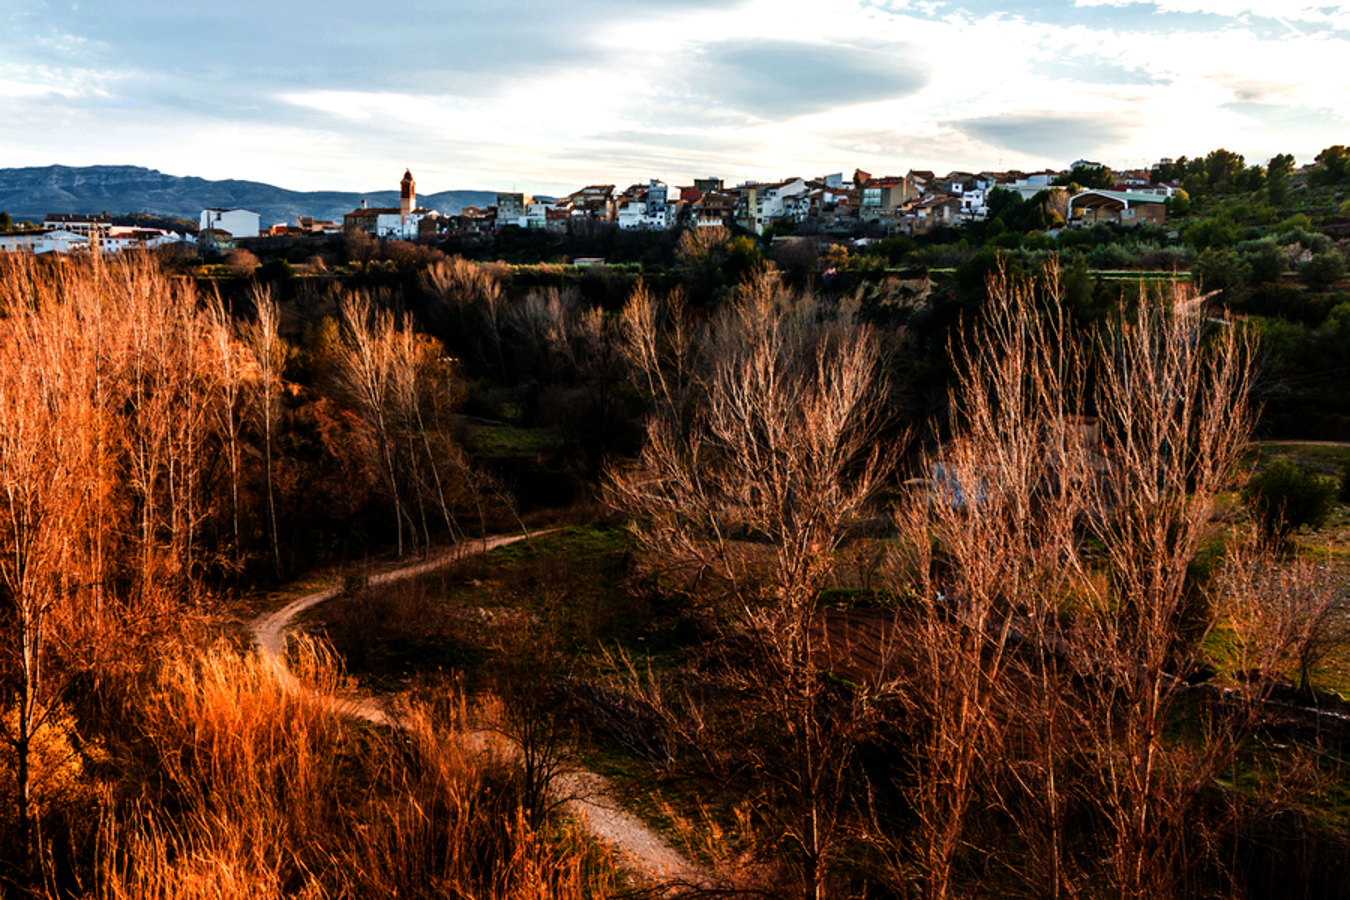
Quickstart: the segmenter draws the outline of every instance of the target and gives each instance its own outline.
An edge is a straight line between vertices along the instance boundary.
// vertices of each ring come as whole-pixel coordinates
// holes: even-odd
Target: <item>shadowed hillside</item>
[[[211,181],[200,178],[168,175],[152,169],[133,166],[98,166],[82,167],[50,166],[0,169],[0,207],[18,220],[40,221],[47,213],[145,212],[196,220],[204,207],[244,207],[260,213],[263,223],[292,222],[300,215],[339,221],[366,199],[371,206],[398,206],[398,188],[363,193],[334,191],[296,192],[257,182],[237,180]],[[457,214],[463,205],[486,205],[495,201],[495,192],[461,190],[419,195],[419,204],[446,214]],[[397,172],[385,180],[396,185]]]

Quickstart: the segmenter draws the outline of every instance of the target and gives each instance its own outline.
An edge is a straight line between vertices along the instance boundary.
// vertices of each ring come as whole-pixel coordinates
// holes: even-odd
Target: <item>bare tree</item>
[[[100,615],[113,613],[102,601],[110,571],[119,571],[118,582],[131,585],[133,594],[118,612],[122,627],[163,622],[174,590],[192,585],[207,554],[201,543],[202,523],[212,516],[204,465],[213,436],[211,412],[216,371],[207,356],[209,324],[190,285],[176,282],[152,261],[98,262],[75,270],[52,297],[41,327],[64,337],[75,367],[90,371],[90,391],[99,414],[88,423],[99,451],[91,488],[101,528],[94,539],[100,568],[90,579],[97,586],[95,608]],[[127,553],[133,553],[134,567],[128,569]]]
[[[241,563],[241,542],[239,489],[241,476],[240,455],[242,420],[242,395],[245,382],[240,352],[242,348],[236,339],[236,331],[233,319],[217,295],[207,308],[210,329],[211,349],[214,355],[218,376],[216,383],[218,394],[215,410],[225,448],[229,477],[232,546],[231,550],[233,566]]]
[[[259,258],[249,250],[238,248],[229,251],[225,259],[225,263],[234,274],[241,277],[247,277],[252,276],[259,266]]]
[[[448,440],[442,423],[454,401],[456,373],[438,341],[415,333],[409,325],[400,325],[390,310],[373,308],[369,297],[360,293],[345,302],[342,310],[344,334],[336,354],[340,380],[373,434],[375,461],[394,509],[399,555],[404,553],[405,527],[416,542],[415,512],[420,516],[424,541],[430,543],[431,531],[424,505],[433,502],[452,536],[460,530],[452,512],[451,473],[456,473],[464,483],[477,484],[459,450]]]
[[[931,896],[950,895],[954,860],[965,846],[977,800],[1005,807],[1019,823],[1029,851],[1017,870],[1049,896],[1077,893],[1104,874],[1081,864],[1063,823],[1070,797],[1089,798],[1108,827],[1109,879],[1121,896],[1178,896],[1187,892],[1197,848],[1182,836],[1196,826],[1198,801],[1252,722],[1255,692],[1203,711],[1191,741],[1165,739],[1203,637],[1224,611],[1188,573],[1211,534],[1215,495],[1230,485],[1250,425],[1248,352],[1234,328],[1203,319],[1186,297],[1143,298],[1139,312],[1094,338],[1072,333],[1052,268],[1041,285],[995,277],[985,318],[959,356],[953,438],[944,446],[926,496],[915,497],[905,520],[911,559],[901,561],[899,588],[916,596],[919,654],[910,708],[925,730],[912,789],[922,820],[918,852]]]
[[[673,291],[662,305],[642,283],[638,284],[621,313],[621,332],[623,350],[640,390],[644,391],[652,407],[651,416],[659,422],[651,426],[671,433],[677,441],[687,439],[695,401],[701,393],[697,330],[689,323],[683,291]]]
[[[723,267],[730,255],[731,233],[725,228],[720,226],[688,228],[682,233],[675,252],[676,261],[684,282],[697,299],[709,295],[723,282]]]
[[[612,501],[643,517],[642,545],[656,555],[676,555],[720,576],[740,608],[742,627],[757,649],[754,663],[736,681],[751,707],[782,727],[782,744],[745,748],[763,778],[765,809],[800,856],[804,884],[815,897],[827,896],[830,868],[838,846],[843,781],[866,707],[865,697],[836,707],[811,634],[816,605],[850,529],[865,516],[893,460],[878,442],[883,420],[875,338],[866,328],[832,317],[812,297],[785,292],[771,276],[745,286],[737,302],[717,317],[705,339],[701,371],[702,405],[686,413],[683,400],[698,391],[685,382],[690,350],[677,322],[668,338],[657,334],[657,313],[649,296],[637,293],[623,317],[628,349],[640,382],[654,395],[659,409],[648,422],[648,442],[636,468],[610,472]],[[761,565],[754,548],[760,541],[771,557]]]
[[[1345,620],[1345,594],[1335,584],[1329,567],[1304,557],[1287,558],[1282,547],[1250,534],[1234,542],[1226,558],[1222,579],[1223,612],[1238,641],[1241,663],[1253,678],[1266,679],[1291,670],[1297,673],[1300,690],[1312,692],[1311,671],[1333,649],[1344,644],[1350,636]]]
[[[405,521],[411,523],[403,505],[399,469],[396,463],[396,438],[393,412],[396,372],[387,337],[393,330],[393,314],[386,310],[374,310],[367,295],[359,294],[347,299],[342,308],[344,339],[338,353],[339,375],[361,414],[372,430],[375,441],[376,462],[394,511],[398,554],[403,556]]]
[[[379,239],[364,230],[357,228],[347,230],[344,239],[344,249],[348,260],[354,263],[364,272],[369,265],[380,253],[381,245]]]
[[[7,351],[0,382],[0,500],[4,511],[0,531],[0,579],[6,616],[17,651],[17,685],[6,685],[5,708],[18,707],[13,729],[6,728],[5,738],[14,751],[21,853],[32,871],[41,846],[32,802],[33,774],[30,763],[35,738],[59,703],[59,680],[47,677],[49,618],[58,611],[68,590],[82,579],[77,555],[87,510],[82,489],[92,454],[84,425],[92,415],[82,381],[89,373],[86,367],[70,367],[72,360],[59,335],[45,329],[38,308],[9,308],[2,342]]]
[[[418,498],[429,497],[434,501],[448,532],[453,536],[462,532],[451,510],[451,487],[448,476],[453,470],[465,471],[468,467],[459,448],[450,443],[445,434],[444,419],[449,416],[457,394],[457,374],[453,361],[446,359],[441,343],[406,327],[383,336],[390,346],[396,375],[395,412],[401,427],[408,437],[409,473],[416,482]],[[423,515],[425,540],[429,544],[432,538]]]
[[[248,331],[249,345],[258,369],[259,380],[255,411],[263,437],[264,478],[267,502],[269,541],[274,571],[281,573],[280,542],[275,503],[274,440],[280,409],[280,393],[287,348],[279,333],[280,313],[277,301],[269,288],[255,288],[253,295],[256,319]]]
[[[439,333],[452,343],[462,341],[459,351],[483,369],[494,370],[505,380],[508,376],[503,344],[503,318],[505,314],[505,299],[501,279],[493,268],[456,257],[430,265],[423,276],[424,287],[436,298],[431,317],[439,326]]]
[[[194,573],[203,552],[198,536],[208,508],[202,469],[209,429],[210,372],[205,357],[205,322],[190,288],[172,281],[152,261],[95,259],[54,270],[22,258],[0,260],[0,297],[6,314],[0,328],[0,446],[0,618],[7,634],[2,662],[4,707],[17,713],[4,735],[14,752],[20,842],[30,865],[41,851],[41,810],[33,805],[32,747],[47,723],[62,719],[62,695],[72,676],[83,671],[95,685],[130,668],[155,635],[174,627],[184,597],[194,594]]]
[[[1188,580],[1189,567],[1214,529],[1211,520],[1217,493],[1234,484],[1237,458],[1248,442],[1251,425],[1249,352],[1233,326],[1210,328],[1197,306],[1178,296],[1169,308],[1144,308],[1135,321],[1121,320],[1103,347],[1105,357],[1096,401],[1102,425],[1102,441],[1114,451],[1103,489],[1116,505],[1111,519],[1097,522],[1094,529],[1105,546],[1112,590],[1087,594],[1076,637],[1086,656],[1106,660],[1111,671],[1104,690],[1092,694],[1102,705],[1093,720],[1120,749],[1110,762],[1105,793],[1115,834],[1113,873],[1123,897],[1176,895],[1184,842],[1179,839],[1203,787],[1232,752],[1232,734],[1213,732],[1200,753],[1168,750],[1162,737],[1184,675],[1196,665],[1200,641],[1217,619]]]
[[[916,855],[932,898],[951,896],[953,866],[965,843],[968,819],[1003,752],[1014,630],[1032,633],[1046,647],[1053,638],[1036,632],[1054,621],[1053,607],[1073,583],[1078,527],[1093,506],[1092,474],[1080,423],[1084,407],[1084,364],[1057,303],[1056,280],[1050,275],[1051,295],[1043,307],[1037,304],[1032,285],[999,280],[991,286],[992,303],[978,332],[955,347],[957,384],[952,393],[953,435],[929,465],[932,477],[927,490],[913,495],[899,520],[909,557],[897,559],[898,590],[916,600],[908,645],[916,648],[911,680],[903,696],[923,738],[909,782],[922,827],[917,831]],[[1045,891],[1055,896],[1063,877],[1058,870],[1060,808],[1055,782],[1049,777],[1040,796],[1044,802],[1036,836],[1044,837]],[[1030,698],[1048,698],[1061,686],[1052,667],[1038,668]],[[1053,747],[1037,747],[1040,766],[1052,761]],[[1054,712],[1055,704],[1038,704],[1037,713]],[[1054,658],[1040,653],[1041,664]]]
[[[619,405],[616,388],[628,379],[629,369],[614,322],[598,307],[586,308],[575,291],[534,290],[506,317],[509,345],[522,351],[514,354],[519,368],[558,388],[559,402],[562,431],[572,440],[585,446],[602,465],[610,450]]]
[[[820,321],[814,299],[781,291],[772,275],[751,284],[739,301],[719,316],[707,340],[701,385],[705,398],[687,435],[673,427],[683,413],[670,410],[651,416],[647,445],[635,470],[612,473],[613,497],[620,506],[652,517],[653,527],[642,536],[652,549],[697,561],[735,585],[741,581],[744,556],[731,546],[736,535],[763,534],[775,553],[770,572],[773,600],[805,622],[847,530],[865,514],[892,460],[875,439],[883,424],[875,338],[866,328],[846,321]],[[664,368],[651,314],[636,307],[625,315],[632,359],[648,367],[637,376],[649,385],[660,385],[663,402],[678,400],[672,373]]]

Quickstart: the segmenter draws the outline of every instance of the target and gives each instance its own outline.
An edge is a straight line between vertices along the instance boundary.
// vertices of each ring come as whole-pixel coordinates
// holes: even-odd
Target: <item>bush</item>
[[[1345,276],[1346,270],[1346,260],[1339,251],[1333,249],[1325,252],[1315,254],[1311,260],[1303,263],[1299,266],[1300,277],[1308,284],[1318,286],[1329,286],[1335,283]]]
[[[1108,244],[1099,247],[1089,252],[1086,257],[1089,264],[1092,268],[1100,270],[1115,270],[1127,268],[1134,263],[1134,254],[1127,248],[1118,244]]]
[[[1315,530],[1325,523],[1341,490],[1337,480],[1325,477],[1313,468],[1299,465],[1284,459],[1277,459],[1261,473],[1250,480],[1243,491],[1243,496],[1253,517],[1266,538],[1283,545],[1295,531],[1305,526]]]
[[[251,277],[259,266],[258,256],[248,250],[237,248],[229,251],[225,259],[225,264],[232,274],[241,277]]]
[[[1173,270],[1177,271],[1191,269],[1196,263],[1196,257],[1188,248],[1179,246],[1140,246],[1136,258],[1136,262],[1141,268],[1152,269]]]
[[[257,266],[254,273],[258,280],[265,282],[283,282],[295,279],[295,271],[292,265],[284,258],[278,258]]]
[[[1296,322],[1291,322],[1281,317],[1255,318],[1250,321],[1260,332],[1260,365],[1265,374],[1277,378],[1284,378],[1298,376],[1316,368],[1318,359],[1311,330]]]
[[[1090,250],[1096,247],[1098,242],[1092,231],[1083,229],[1067,229],[1058,233],[1056,240],[1057,244],[1062,251],[1068,251],[1074,249]]]
[[[1278,284],[1264,284],[1248,293],[1237,306],[1241,312],[1248,315],[1272,318],[1276,317],[1311,328],[1318,328],[1327,320],[1329,312],[1334,308],[1337,302],[1333,296],[1313,294],[1295,286]]]
[[[1282,274],[1288,269],[1289,263],[1288,255],[1272,240],[1258,240],[1244,243],[1237,248],[1244,262],[1249,268],[1249,280],[1252,285],[1259,285],[1277,282]]]
[[[1310,218],[1306,214],[1300,213],[1289,217],[1283,220],[1274,226],[1272,230],[1274,234],[1279,235],[1285,234],[1292,231],[1307,232],[1311,232],[1313,226]]]
[[[1201,255],[1195,270],[1200,279],[1203,290],[1219,290],[1226,291],[1242,286],[1248,279],[1251,273],[1251,266],[1234,251],[1226,249],[1207,249]]]
[[[1235,223],[1227,219],[1216,216],[1197,222],[1186,229],[1182,235],[1185,242],[1199,252],[1211,249],[1225,249],[1237,242],[1240,236],[1240,230]]]
[[[1315,254],[1327,252],[1335,247],[1333,241],[1326,235],[1299,228],[1296,228],[1277,234],[1276,240],[1279,245],[1288,247],[1297,244]]]

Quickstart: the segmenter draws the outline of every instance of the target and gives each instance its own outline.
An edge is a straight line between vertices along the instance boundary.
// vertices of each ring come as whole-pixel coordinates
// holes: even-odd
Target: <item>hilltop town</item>
[[[413,241],[489,234],[510,227],[560,233],[580,224],[609,224],[626,231],[668,231],[691,227],[735,227],[758,236],[773,228],[837,236],[913,234],[985,220],[991,192],[1001,188],[1027,201],[1046,190],[1056,194],[1066,224],[1089,225],[1104,221],[1161,224],[1166,220],[1165,201],[1183,191],[1180,182],[1157,180],[1174,162],[1164,158],[1155,169],[1114,172],[1096,161],[1079,160],[1063,171],[951,172],[940,176],[931,171],[911,170],[902,176],[876,176],[858,169],[847,179],[843,173],[727,185],[721,177],[694,178],[690,185],[671,185],[656,177],[621,190],[614,184],[590,184],[562,198],[538,197],[519,192],[498,192],[495,203],[445,212],[417,205],[416,182],[410,170],[401,178],[399,207],[371,207],[364,201],[339,221],[303,215],[290,222],[264,223],[262,214],[240,207],[202,209],[195,234],[206,251],[229,249],[234,239],[363,231],[376,237]],[[49,213],[39,227],[0,239],[0,249],[30,249],[36,252],[69,252],[95,244],[105,253],[134,247],[151,248],[192,238],[189,230],[113,224],[111,216]]]

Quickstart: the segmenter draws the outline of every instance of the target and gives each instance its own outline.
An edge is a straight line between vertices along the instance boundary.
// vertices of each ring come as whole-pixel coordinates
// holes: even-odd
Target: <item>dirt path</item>
[[[1332,447],[1350,448],[1350,442],[1315,440],[1281,439],[1267,439],[1252,442],[1253,445],[1266,446],[1276,445],[1299,446]]]
[[[706,885],[709,879],[703,871],[678,852],[667,840],[614,801],[606,779],[587,770],[573,770],[559,780],[558,792],[568,798],[564,806],[593,837],[613,848],[630,872],[646,883],[675,882]],[[277,611],[258,617],[250,627],[261,656],[272,664],[279,678],[293,691],[301,688],[286,666],[284,654],[287,635],[295,618],[305,611],[340,594],[341,584],[333,584],[294,600]],[[388,583],[432,571],[457,559],[548,533],[539,531],[533,535],[498,536],[460,544],[425,561],[372,575],[369,584]],[[393,728],[400,726],[377,701],[323,698],[335,712]],[[467,736],[477,742],[494,742],[501,739],[496,733],[480,732]]]

